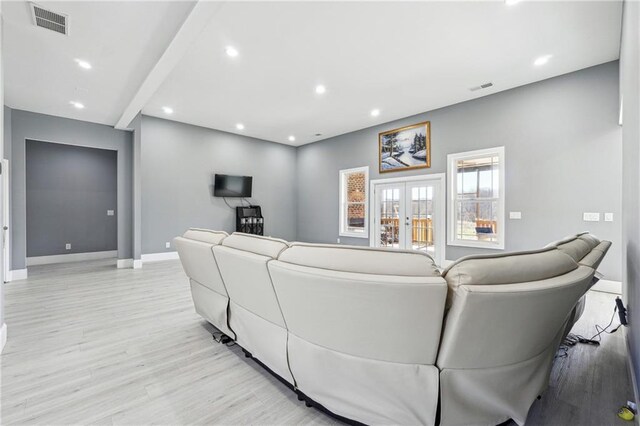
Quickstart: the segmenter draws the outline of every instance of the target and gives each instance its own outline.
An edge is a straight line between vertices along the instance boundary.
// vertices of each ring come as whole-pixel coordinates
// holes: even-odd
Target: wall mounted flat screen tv
[[[252,176],[235,176],[231,175],[215,174],[214,183],[214,196],[219,197],[251,197],[252,191]]]

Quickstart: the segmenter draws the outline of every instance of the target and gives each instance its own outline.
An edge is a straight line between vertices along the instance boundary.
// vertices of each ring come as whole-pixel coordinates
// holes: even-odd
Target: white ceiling
[[[156,63],[193,6],[194,2],[36,2],[41,5],[56,12],[69,15],[69,36],[36,27],[32,22],[29,3],[22,1],[10,2],[2,1],[2,13],[4,21],[2,48],[5,74],[5,104],[13,108],[110,125],[114,125],[149,72]],[[73,59],[85,59],[93,65],[92,70],[82,70]],[[68,103],[77,100],[85,105],[84,109],[78,110]]]
[[[141,107],[145,114],[294,145],[308,143],[618,59],[622,8],[620,1],[586,2],[535,2],[526,0],[509,7],[504,1],[482,2],[229,2],[219,5],[202,29],[185,20],[192,9],[193,3],[96,2],[50,3],[55,9],[71,15],[71,34],[68,38],[31,26],[26,3],[3,3],[6,26],[5,31],[6,103],[12,107],[113,125]],[[172,39],[184,21],[194,35],[189,44]],[[78,56],[95,64],[92,71],[81,71],[72,61]],[[87,107],[79,112],[67,104],[81,95]],[[554,55],[547,65],[535,67],[532,61],[542,55]],[[473,93],[468,88],[490,81],[494,87]],[[230,59],[223,51],[230,44],[241,54]],[[313,92],[316,84],[325,84],[328,90],[322,97]],[[170,106],[175,112],[168,117],[161,107]],[[174,59],[159,62],[163,52]],[[381,114],[374,118],[369,113],[379,107]],[[245,124],[243,132],[235,129],[236,122]],[[296,135],[296,142],[288,142],[288,135]],[[78,94],[76,86],[86,90]]]

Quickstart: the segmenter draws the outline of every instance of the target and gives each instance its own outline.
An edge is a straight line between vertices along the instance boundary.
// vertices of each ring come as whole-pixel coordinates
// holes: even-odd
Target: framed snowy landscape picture
[[[430,167],[431,160],[430,149],[430,121],[425,122],[388,131],[379,134],[379,172],[381,173]]]

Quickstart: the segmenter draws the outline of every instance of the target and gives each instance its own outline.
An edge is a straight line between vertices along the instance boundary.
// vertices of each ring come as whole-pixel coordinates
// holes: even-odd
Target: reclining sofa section
[[[282,253],[278,260],[268,263],[274,286],[288,329],[290,366],[298,388],[308,396],[334,413],[367,424],[434,424],[437,408],[439,372],[435,364],[442,326],[447,286],[439,275],[431,258],[421,253],[295,243]]]
[[[496,425],[511,418],[522,425],[533,401],[547,387],[554,354],[562,340],[582,313],[585,292],[590,288],[595,271],[611,244],[584,233],[569,237],[538,251],[461,258],[440,274],[432,259],[424,253],[332,245],[298,243],[244,234],[191,229],[174,240],[190,284],[196,311],[296,390],[338,416],[365,424],[436,424],[439,404],[441,425]]]

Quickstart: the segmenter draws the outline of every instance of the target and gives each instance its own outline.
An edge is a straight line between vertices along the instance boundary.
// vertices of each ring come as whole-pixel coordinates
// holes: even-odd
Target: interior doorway
[[[117,230],[117,151],[34,140],[26,140],[25,152],[26,166],[26,263],[28,267],[41,265],[105,259],[111,259],[116,266],[118,241]]]
[[[372,194],[370,208],[372,220],[370,228],[370,245],[374,247],[384,247],[409,250],[415,250],[425,252],[433,258],[437,265],[441,265],[445,258],[445,174],[440,174],[427,175],[410,177],[372,180],[370,193]]]

